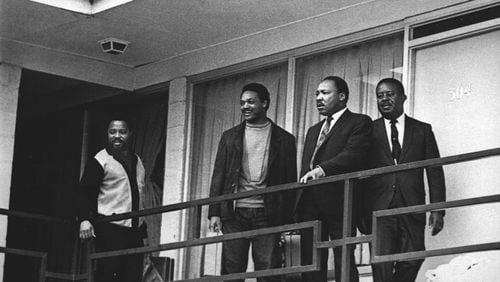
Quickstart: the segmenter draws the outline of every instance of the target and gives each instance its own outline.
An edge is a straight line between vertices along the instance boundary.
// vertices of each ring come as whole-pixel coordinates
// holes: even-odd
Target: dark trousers
[[[252,256],[255,270],[262,270],[280,267],[280,258],[278,244],[279,238],[279,234],[272,234],[246,239],[240,239],[223,242],[222,263],[221,270],[222,274],[239,273],[247,271],[248,257],[250,242],[252,245]],[[264,208],[235,208],[235,218],[223,222],[222,227],[222,231],[226,234],[252,230],[261,228],[270,227]],[[257,278],[257,281],[261,282],[280,281],[278,277],[268,277],[264,278]],[[243,280],[230,280],[233,281],[245,281]]]
[[[424,237],[425,224],[417,220],[411,216],[407,215],[403,216],[380,218],[377,228],[378,247],[380,255],[425,250]],[[374,282],[411,282],[415,281],[419,270],[424,260],[413,260],[411,261],[403,261],[383,263],[376,264],[372,264]]]
[[[143,254],[135,254],[106,258],[97,260],[97,265],[95,281],[100,282],[141,282],[143,269]],[[96,224],[95,248],[97,252],[109,251],[130,248],[143,247],[143,232],[138,228],[130,228],[108,223]]]
[[[300,221],[320,220],[322,224],[322,233],[321,235],[322,241],[338,239],[342,239],[343,227],[343,219],[342,215],[331,215],[321,212],[310,196],[304,194],[298,209]],[[320,267],[320,271],[305,273],[302,274],[302,282],[327,282],[327,275],[328,249],[320,250],[321,256]],[[308,265],[312,263],[312,244],[313,236],[311,228],[306,230],[301,230],[301,261],[302,265]],[[342,247],[336,247],[333,251],[334,255],[335,281],[339,282],[341,275],[341,267]],[[355,263],[354,254],[354,248],[349,248],[350,268],[350,282],[359,282],[359,274]],[[353,226],[350,234],[355,234],[355,226]]]

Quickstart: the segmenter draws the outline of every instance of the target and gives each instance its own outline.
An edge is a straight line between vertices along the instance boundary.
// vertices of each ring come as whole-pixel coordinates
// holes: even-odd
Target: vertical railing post
[[[201,205],[197,205],[195,208],[195,217],[194,234],[194,238],[200,238],[201,236],[201,227],[202,207]]]
[[[378,241],[380,237],[377,233],[378,233],[377,228],[377,219],[379,219],[372,214],[372,236],[370,254],[370,261],[373,261],[376,256],[377,256],[378,250]]]
[[[81,255],[80,251],[81,251],[80,245],[81,247],[79,236],[79,227],[77,223],[76,225],[77,220],[75,218],[74,220],[71,224],[70,222],[68,229],[69,227],[72,231],[73,235],[72,260],[71,269],[71,273],[75,275],[78,274],[81,269],[80,264],[81,266]]]
[[[39,277],[39,281],[41,282],[45,282],[46,280],[47,262],[47,255],[45,252],[40,258],[40,262]]]
[[[89,243],[87,244],[86,245],[86,249],[87,257],[86,255],[87,260],[87,264],[88,282],[93,282],[94,280],[93,265],[93,261],[91,255],[92,255],[90,243]]]
[[[312,263],[315,267],[318,272],[320,270],[321,262],[321,252],[316,246],[318,242],[322,241],[322,222],[320,221],[316,221],[316,222],[313,226],[313,240],[312,259]]]
[[[344,199],[343,222],[343,227],[342,238],[344,239],[352,236],[352,220],[353,198],[353,179],[346,179],[344,183]],[[350,277],[350,262],[351,264],[350,255],[350,250],[353,247],[345,243],[342,244],[341,275],[341,281],[345,282],[349,281]]]

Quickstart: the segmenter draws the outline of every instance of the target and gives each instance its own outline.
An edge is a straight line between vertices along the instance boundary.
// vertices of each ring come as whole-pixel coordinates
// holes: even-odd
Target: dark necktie
[[[333,118],[331,116],[326,119],[326,120],[319,137],[310,162],[310,169],[313,169],[314,167],[314,160],[317,152],[325,140],[330,130],[330,128],[331,122]]]
[[[391,132],[392,152],[392,158],[396,160],[396,164],[398,162],[401,152],[401,146],[399,142],[398,135],[398,131],[396,126],[397,120],[392,120],[390,121],[391,127]]]

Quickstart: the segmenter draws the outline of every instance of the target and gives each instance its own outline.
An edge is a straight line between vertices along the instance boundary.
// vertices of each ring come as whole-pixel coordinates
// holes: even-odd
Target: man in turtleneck
[[[266,87],[257,83],[250,83],[243,87],[240,97],[240,106],[244,122],[224,132],[219,143],[211,184],[210,196],[250,191],[296,181],[296,152],[295,137],[275,124],[266,116],[270,103],[270,96]],[[209,210],[210,230],[217,232],[221,231],[226,234],[280,225],[291,222],[294,199],[293,193],[270,194],[262,196],[257,196],[211,205]],[[248,253],[250,244],[252,244],[252,256],[255,270],[261,270],[280,267],[280,256],[278,250],[279,234],[272,234],[253,238],[233,240],[224,242],[222,257],[222,274],[237,273],[245,272],[248,262]],[[277,277],[258,278],[258,281],[279,281]]]
[[[96,217],[135,211],[143,208],[141,199],[144,186],[145,171],[141,160],[129,147],[129,140],[132,134],[129,123],[122,118],[110,120],[107,130],[107,138],[108,142],[106,148],[97,153],[86,165],[80,184],[78,207],[78,215],[80,223],[80,239],[87,239],[95,238],[95,249],[99,252],[139,247],[143,246],[143,240],[146,236],[146,228],[142,218],[134,218],[111,222],[97,223],[92,222]],[[98,260],[96,274],[96,281],[101,282],[117,281],[122,282],[128,281],[132,282],[141,281],[142,277],[143,255],[135,254]]]

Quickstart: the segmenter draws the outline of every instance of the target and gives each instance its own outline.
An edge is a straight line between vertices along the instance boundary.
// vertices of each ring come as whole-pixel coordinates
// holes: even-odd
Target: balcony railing
[[[377,221],[382,217],[413,213],[420,213],[451,208],[488,203],[500,202],[500,194],[489,196],[385,210],[373,212],[373,235],[353,237],[348,227],[352,224],[353,195],[354,191],[353,184],[356,179],[361,179],[378,175],[465,162],[500,155],[500,148],[414,162],[326,177],[303,184],[293,183],[274,186],[264,189],[195,200],[138,211],[98,218],[95,222],[108,222],[192,208],[196,214],[197,221],[195,225],[198,231],[201,225],[201,206],[255,196],[301,189],[309,189],[317,185],[335,182],[344,181],[344,204],[343,235],[342,239],[327,241],[321,241],[321,224],[317,221],[305,222],[249,231],[228,234],[207,238],[198,238],[194,237],[184,241],[145,247],[93,253],[88,256],[88,270],[92,269],[93,262],[98,259],[131,254],[155,252],[209,244],[242,238],[246,238],[275,233],[312,228],[313,232],[313,263],[309,265],[297,266],[241,273],[228,274],[214,277],[204,277],[178,281],[216,281],[293,274],[319,270],[319,249],[325,248],[342,247],[342,258],[341,281],[349,281],[349,261],[347,249],[356,244],[370,242],[371,246],[371,262],[376,263],[392,261],[422,259],[428,257],[479,251],[500,249],[500,241],[491,243],[470,245],[432,250],[384,255],[379,255],[377,243]],[[1,247],[0,252],[7,253],[12,253],[40,258],[40,281],[44,281],[48,277],[75,281],[84,280],[93,281],[93,274],[70,274],[46,272],[46,253]],[[0,209],[0,214],[43,221],[59,220],[48,217]]]

